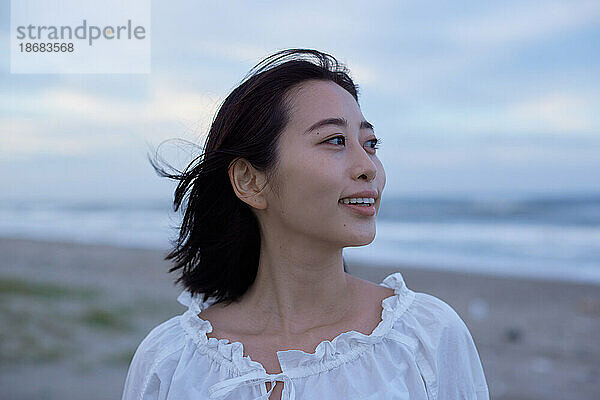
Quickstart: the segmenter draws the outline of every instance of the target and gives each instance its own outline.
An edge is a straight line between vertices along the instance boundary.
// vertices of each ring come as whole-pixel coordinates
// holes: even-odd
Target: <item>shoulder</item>
[[[393,328],[417,340],[417,347],[415,353],[415,359],[430,391],[434,393],[433,398],[453,398],[488,399],[487,384],[478,351],[470,332],[465,323],[456,311],[445,301],[427,293],[414,292],[414,299],[403,315],[396,322]]]
[[[176,316],[153,328],[145,337],[138,346],[131,361],[126,379],[124,391],[123,395],[123,399],[136,399],[145,398],[145,394],[152,391],[154,386],[158,387],[159,373],[170,373],[162,370],[169,369],[171,365],[176,366],[178,362],[179,357],[185,346],[185,335],[180,323],[181,316]]]
[[[398,330],[403,331],[410,336],[439,335],[441,331],[449,329],[453,330],[466,328],[465,324],[457,313],[451,306],[441,299],[429,294],[415,291],[408,288],[401,273],[395,272],[386,277],[378,288],[388,290],[393,289],[392,293],[396,295],[393,300],[386,300],[388,308],[393,311],[395,320],[394,327]]]
[[[414,317],[419,319],[423,323],[428,325],[424,328],[433,328],[428,331],[433,332],[437,330],[457,330],[466,329],[466,325],[455,309],[443,300],[427,293],[416,292],[412,306],[408,310]]]
[[[141,342],[136,351],[136,355],[145,359],[150,359],[158,361],[167,356],[180,350],[184,344],[184,332],[180,322],[181,316],[178,315],[158,325],[151,330]]]
[[[470,346],[473,341],[470,333],[465,323],[453,307],[441,299],[430,294],[419,292],[414,292],[413,300],[404,313],[394,324],[394,329],[417,339],[421,344],[421,349],[431,353],[436,353],[446,351],[450,348],[456,349],[457,346]]]

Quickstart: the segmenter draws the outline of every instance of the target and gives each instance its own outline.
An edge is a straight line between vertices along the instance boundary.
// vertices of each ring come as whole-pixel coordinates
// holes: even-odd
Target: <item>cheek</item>
[[[341,183],[339,173],[339,166],[332,163],[322,157],[318,157],[311,153],[305,153],[294,163],[290,165],[288,170],[290,181],[297,182],[297,191],[304,193],[308,196],[312,196],[314,200],[322,200],[332,195],[336,196],[332,191],[337,190]]]
[[[385,185],[386,181],[386,175],[385,170],[382,163],[378,160],[377,163],[377,174],[376,178],[379,183],[379,184],[382,189]]]
[[[340,193],[340,178],[336,175],[335,169],[323,167],[322,165],[306,163],[299,168],[295,167],[286,171],[285,189],[286,193],[285,198],[282,205],[286,212],[294,216],[300,221],[322,224],[337,210],[337,203]]]

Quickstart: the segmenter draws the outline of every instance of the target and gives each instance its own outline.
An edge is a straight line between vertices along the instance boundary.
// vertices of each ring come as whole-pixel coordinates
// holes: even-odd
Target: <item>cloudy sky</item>
[[[326,51],[347,64],[360,87],[362,111],[384,141],[378,151],[387,172],[386,193],[415,195],[458,194],[497,196],[544,193],[563,194],[600,191],[600,1],[484,1],[294,2],[203,2],[191,1],[152,2],[152,69],[150,74],[10,74],[9,45],[9,1],[1,1],[0,109],[0,198],[170,198],[174,184],[156,176],[146,159],[146,153],[168,138],[201,141],[219,104],[258,60],[282,48],[305,47]],[[173,164],[181,167],[192,158],[187,150],[165,145],[161,149]]]

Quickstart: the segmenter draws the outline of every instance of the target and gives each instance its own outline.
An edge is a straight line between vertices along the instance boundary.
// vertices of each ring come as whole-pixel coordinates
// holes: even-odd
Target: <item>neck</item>
[[[342,248],[333,249],[325,247],[321,244],[300,239],[287,242],[294,244],[282,246],[281,241],[275,241],[265,238],[261,244],[260,259],[256,279],[253,284],[240,300],[240,306],[248,311],[247,315],[252,316],[254,326],[266,334],[273,333],[284,336],[304,333],[311,329],[332,324],[348,317],[353,305],[352,301],[355,290],[355,279],[343,271]]]

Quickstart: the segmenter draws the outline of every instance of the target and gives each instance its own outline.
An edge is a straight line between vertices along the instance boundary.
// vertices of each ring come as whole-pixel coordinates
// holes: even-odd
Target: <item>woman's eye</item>
[[[345,144],[345,137],[343,136],[337,136],[325,141],[328,142],[332,142],[334,140],[341,140],[341,142],[339,143],[332,143],[335,144]]]
[[[336,136],[326,141],[326,143],[330,143],[338,145],[345,145],[345,137],[343,136]],[[369,146],[373,149],[378,149],[381,142],[381,139],[375,138],[365,142],[368,143],[373,143]],[[336,143],[332,141],[337,140],[339,141]]]
[[[374,149],[378,149],[380,144],[381,144],[381,139],[380,139],[375,138],[370,140],[366,143],[372,142],[373,143],[372,148]]]

